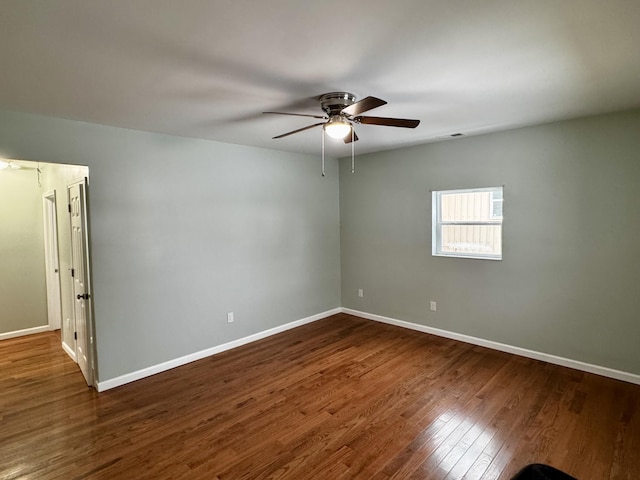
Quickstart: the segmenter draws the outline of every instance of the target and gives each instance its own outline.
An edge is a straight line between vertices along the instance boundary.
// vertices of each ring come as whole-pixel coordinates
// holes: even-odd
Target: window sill
[[[437,257],[458,258],[469,259],[486,260],[497,261],[501,261],[503,257],[491,256],[485,256],[469,254],[468,255],[460,254],[433,253],[432,252],[432,256]]]

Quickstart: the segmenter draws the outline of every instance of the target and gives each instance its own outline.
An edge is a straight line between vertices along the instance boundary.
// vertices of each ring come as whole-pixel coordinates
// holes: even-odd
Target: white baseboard
[[[65,352],[70,356],[73,361],[77,363],[77,357],[75,351],[73,351],[63,340],[62,345],[62,347]]]
[[[43,325],[45,326],[40,326],[9,332],[4,333],[0,333],[0,340],[3,340],[23,336],[39,333],[47,332],[50,330],[48,325]]]
[[[640,375],[591,364],[575,360],[526,349],[488,340],[409,322],[346,308],[341,308],[342,312],[367,319],[439,336],[501,351],[574,369],[640,385]]]
[[[342,312],[342,308],[337,308],[295,321],[239,339],[187,355],[133,372],[111,379],[103,381],[98,381],[96,385],[98,392],[102,392],[173,368],[177,367],[247,344],[306,324],[311,323]]]

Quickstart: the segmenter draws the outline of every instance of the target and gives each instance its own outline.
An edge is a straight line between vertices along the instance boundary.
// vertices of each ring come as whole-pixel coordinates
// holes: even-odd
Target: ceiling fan
[[[358,140],[353,124],[376,125],[409,128],[415,128],[419,125],[420,120],[365,116],[359,115],[388,103],[384,100],[370,96],[356,102],[356,95],[346,92],[330,92],[317,97],[321,108],[326,115],[318,115],[269,111],[263,113],[268,114],[289,115],[315,118],[325,120],[325,121],[317,123],[273,137],[273,139],[278,139],[322,125],[324,131],[332,138],[343,139],[345,143],[351,143]]]

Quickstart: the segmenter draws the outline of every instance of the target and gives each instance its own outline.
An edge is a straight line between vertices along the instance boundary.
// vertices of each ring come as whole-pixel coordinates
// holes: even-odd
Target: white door
[[[86,179],[68,186],[71,224],[72,271],[76,342],[76,356],[78,364],[89,386],[93,383],[92,366],[93,354],[93,342],[91,313],[88,262],[86,208]]]
[[[45,271],[47,294],[47,300],[48,322],[50,330],[56,330],[61,328],[61,296],[59,266],[58,235],[57,220],[56,195],[55,191],[43,194],[44,238],[45,256]]]

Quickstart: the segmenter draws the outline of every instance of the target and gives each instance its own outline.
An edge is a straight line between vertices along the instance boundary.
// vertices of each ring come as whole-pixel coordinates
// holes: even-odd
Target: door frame
[[[49,330],[56,330],[62,328],[62,313],[61,292],[60,269],[57,214],[57,204],[56,191],[52,190],[42,194],[43,208],[44,241],[45,261],[45,272],[47,303],[47,313]]]

